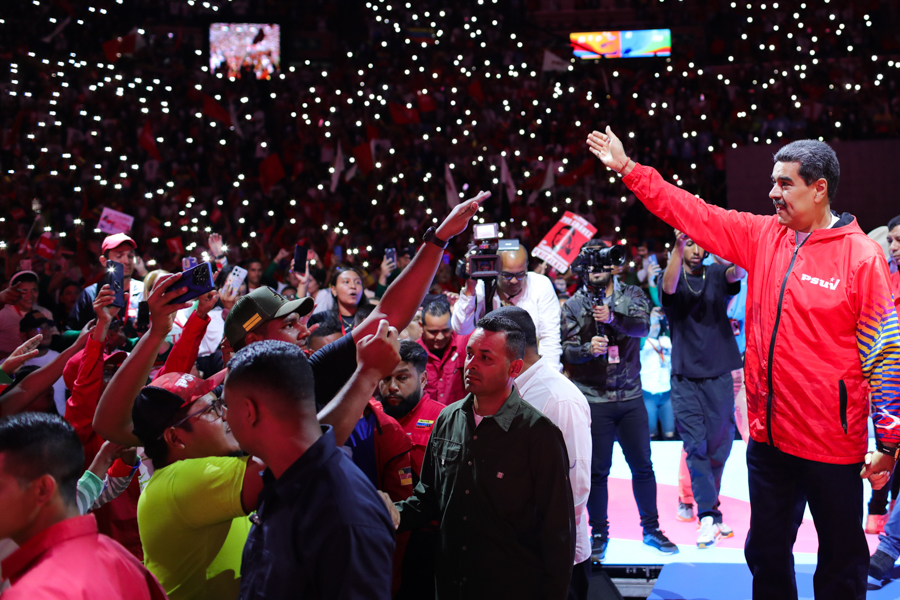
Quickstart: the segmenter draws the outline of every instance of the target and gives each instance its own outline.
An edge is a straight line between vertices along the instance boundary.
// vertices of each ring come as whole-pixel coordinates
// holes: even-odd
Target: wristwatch
[[[443,250],[447,247],[448,241],[443,240],[439,238],[436,234],[436,229],[433,225],[426,230],[423,236],[423,241],[434,244]]]
[[[880,442],[876,441],[876,449],[883,454],[887,455],[897,461],[900,456],[900,446],[894,447],[889,446],[885,445]]]

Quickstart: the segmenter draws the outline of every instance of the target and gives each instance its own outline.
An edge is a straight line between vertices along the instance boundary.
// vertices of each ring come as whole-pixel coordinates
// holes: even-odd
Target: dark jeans
[[[722,515],[718,508],[718,495],[723,470],[732,446],[734,435],[734,384],[731,372],[712,378],[690,378],[672,375],[671,400],[675,415],[677,429],[684,443],[692,489],[700,518],[711,516],[719,524],[722,520]]]
[[[651,460],[648,418],[644,400],[640,397],[622,402],[590,403],[592,444],[591,488],[587,505],[593,535],[608,534],[609,524],[607,511],[608,505],[608,491],[607,482],[612,462],[613,446],[617,438],[632,473],[632,487],[644,531],[651,531],[658,528],[657,494],[656,483]]]
[[[808,501],[819,539],[818,562],[813,582],[816,600],[865,599],[869,559],[867,542],[862,527],[863,505],[862,499],[863,483],[859,476],[861,464],[840,465],[817,462],[789,455],[766,444],[751,440],[748,445],[747,456],[751,510],[750,530],[745,545],[745,556],[753,577],[753,599],[758,600],[797,600],[792,547],[796,537],[798,507]]]
[[[574,565],[570,582],[567,600],[587,600],[589,587],[592,571],[592,562],[589,557],[587,560],[581,563]]]

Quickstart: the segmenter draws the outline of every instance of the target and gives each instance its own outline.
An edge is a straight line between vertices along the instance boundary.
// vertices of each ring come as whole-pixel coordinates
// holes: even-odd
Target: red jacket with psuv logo
[[[869,390],[874,409],[873,416],[877,441],[888,446],[900,445],[900,336],[888,268],[881,247],[863,233],[850,213],[843,214],[833,228],[815,230],[799,244],[796,232],[778,224],[776,217],[730,211],[707,204],[688,192],[665,182],[656,170],[639,164],[622,180],[649,209],[667,223],[683,231],[704,248],[746,269],[749,273],[746,312],[746,344],[745,377],[751,438],[801,458],[835,464],[862,463],[867,449],[867,425]]]

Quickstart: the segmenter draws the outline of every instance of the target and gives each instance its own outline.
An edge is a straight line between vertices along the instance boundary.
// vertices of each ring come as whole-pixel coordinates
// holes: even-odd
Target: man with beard
[[[591,557],[595,563],[604,560],[609,539],[608,500],[608,479],[611,467],[614,443],[617,439],[632,473],[632,486],[643,532],[643,542],[664,554],[677,554],[678,548],[659,529],[656,480],[651,459],[648,418],[640,381],[640,338],[649,334],[650,302],[640,288],[620,283],[609,270],[583,274],[583,286],[563,305],[563,359],[569,365],[571,379],[587,399],[590,408],[592,447],[590,492],[587,505],[592,533]]]
[[[427,382],[426,370],[429,359],[425,349],[416,342],[405,340],[400,342],[400,362],[391,374],[379,382],[377,393],[381,400],[384,412],[397,420],[406,433],[412,445],[410,453],[414,478],[418,483],[427,446],[436,420],[444,406],[432,400],[423,390]],[[422,600],[434,597],[434,553],[438,537],[437,524],[433,523],[419,530],[412,531],[407,544],[402,567],[402,583],[399,591],[395,596],[395,600],[417,599]],[[398,538],[398,546],[402,534]]]
[[[676,419],[677,429],[684,443],[693,494],[697,504],[700,526],[696,546],[703,548],[713,547],[720,538],[733,536],[731,528],[724,524],[718,498],[722,475],[734,438],[734,386],[731,372],[742,367],[743,363],[727,313],[727,298],[740,292],[740,281],[747,273],[737,265],[702,264],[707,252],[685,234],[676,230],[676,242],[667,266],[661,278],[661,301],[667,315],[672,332],[672,371],[671,400]]]
[[[432,400],[423,390],[427,383],[427,372],[428,357],[424,348],[415,342],[405,340],[400,343],[401,361],[390,375],[379,383],[378,391],[385,413],[396,419],[409,437],[413,445],[411,453],[413,470],[417,480],[420,475],[426,448],[436,419],[444,406]]]

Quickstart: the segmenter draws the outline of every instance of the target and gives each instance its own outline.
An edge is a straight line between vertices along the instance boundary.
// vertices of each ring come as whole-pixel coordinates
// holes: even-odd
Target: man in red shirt
[[[119,543],[98,533],[93,515],[80,516],[76,502],[77,483],[83,472],[84,455],[80,441],[71,426],[58,416],[39,413],[22,413],[0,422],[0,526],[0,538],[11,538],[21,547],[2,562],[2,575],[11,581],[12,587],[3,594],[4,600],[30,600],[34,598],[48,598],[88,600],[164,600],[166,596],[156,579]]]
[[[428,380],[426,369],[429,362],[428,354],[418,343],[407,340],[402,340],[400,346],[401,361],[390,375],[379,383],[378,392],[385,413],[397,420],[412,442],[413,448],[410,453],[414,473],[417,480],[420,474],[426,448],[436,419],[444,406],[432,400],[427,392],[423,392]]]
[[[427,381],[424,385],[425,392],[436,402],[445,406],[462,399],[466,394],[463,381],[463,369],[469,335],[460,335],[453,331],[450,324],[451,314],[451,307],[445,299],[439,298],[426,306],[423,312],[423,334],[418,342],[427,352]]]
[[[415,482],[418,483],[427,446],[436,420],[444,406],[431,400],[423,388],[427,382],[426,368],[429,363],[429,356],[419,343],[406,340],[400,342],[400,362],[391,374],[380,382],[377,391],[385,413],[395,418],[413,443],[410,455]],[[415,599],[422,600],[434,597],[434,553],[438,535],[436,526],[412,532],[406,548],[402,571],[402,581],[400,589],[394,596],[395,600]],[[449,320],[449,307],[446,315]]]

